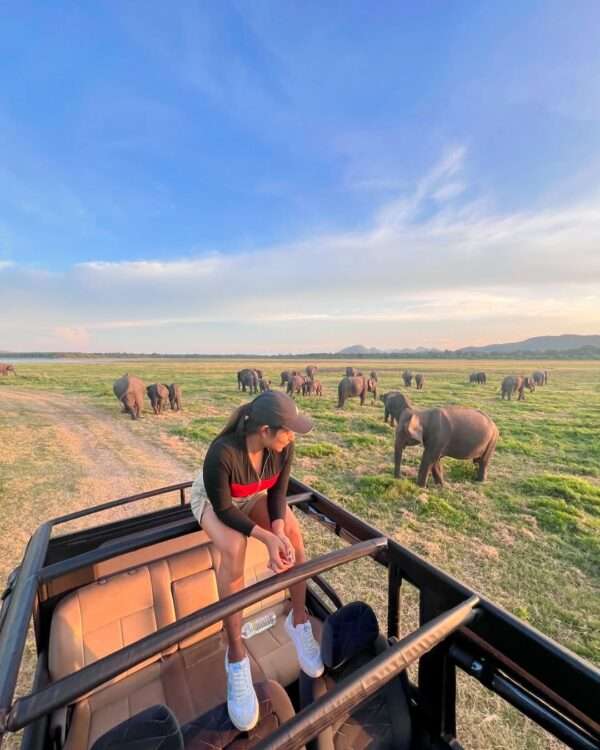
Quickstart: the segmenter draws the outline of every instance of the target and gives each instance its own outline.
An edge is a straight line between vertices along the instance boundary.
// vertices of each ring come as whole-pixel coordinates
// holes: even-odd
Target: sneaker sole
[[[259,717],[259,705],[257,700],[255,713],[253,718],[251,722],[246,725],[236,722],[229,711],[229,706],[228,709],[228,715],[230,720],[234,727],[240,731],[249,731],[257,725]]]

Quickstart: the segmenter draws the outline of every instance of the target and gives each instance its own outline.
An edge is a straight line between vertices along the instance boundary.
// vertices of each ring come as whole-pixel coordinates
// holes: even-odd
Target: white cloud
[[[179,259],[80,263],[62,273],[5,265],[0,282],[2,297],[11,309],[19,309],[19,319],[0,320],[2,339],[19,341],[19,348],[30,348],[29,339],[80,343],[82,348],[181,351],[254,351],[332,348],[364,338],[366,344],[389,346],[481,343],[481,337],[513,339],[517,336],[580,330],[598,332],[600,321],[600,196],[590,196],[568,205],[553,205],[530,213],[497,214],[483,197],[470,203],[463,199],[465,148],[455,147],[419,181],[413,192],[382,206],[366,231],[331,234],[252,252],[206,253]]]

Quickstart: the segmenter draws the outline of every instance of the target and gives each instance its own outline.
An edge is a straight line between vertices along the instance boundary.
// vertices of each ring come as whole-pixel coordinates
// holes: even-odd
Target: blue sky
[[[456,346],[551,333],[600,332],[600,4],[595,0],[571,2],[475,3],[437,2],[189,2],[23,3],[3,11],[0,36],[0,294],[16,315],[0,320],[0,349],[63,349],[202,352],[328,350],[359,342],[380,346]]]

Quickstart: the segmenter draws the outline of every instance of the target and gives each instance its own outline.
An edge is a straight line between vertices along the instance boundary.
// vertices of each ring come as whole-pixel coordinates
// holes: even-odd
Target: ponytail
[[[215,440],[226,435],[235,433],[242,434],[251,434],[258,431],[261,426],[252,418],[250,413],[253,401],[240,405],[233,411],[221,432],[216,436]]]

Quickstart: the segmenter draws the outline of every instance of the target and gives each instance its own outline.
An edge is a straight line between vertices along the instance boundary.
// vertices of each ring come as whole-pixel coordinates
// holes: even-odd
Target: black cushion
[[[92,750],[183,750],[183,738],[177,720],[170,710],[165,705],[157,704],[129,718],[100,737],[92,746]]]
[[[325,666],[335,670],[364,650],[371,647],[379,635],[379,625],[375,614],[369,605],[363,602],[357,601],[343,606],[327,618],[323,627],[321,643],[321,654]]]

